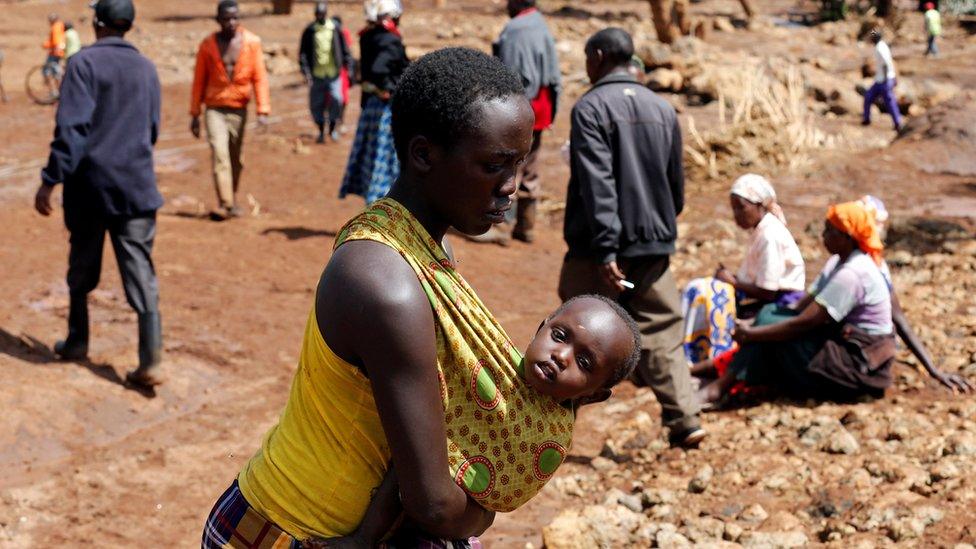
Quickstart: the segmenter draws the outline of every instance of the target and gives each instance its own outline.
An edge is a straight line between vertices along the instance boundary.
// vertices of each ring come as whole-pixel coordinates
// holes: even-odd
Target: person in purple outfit
[[[900,113],[894,91],[896,84],[896,73],[889,45],[883,39],[881,29],[875,28],[870,32],[870,40],[875,45],[874,49],[876,68],[874,84],[865,92],[862,125],[871,125],[871,107],[875,102],[879,95],[883,97],[884,104],[893,120],[895,130],[899,131],[901,127]]]

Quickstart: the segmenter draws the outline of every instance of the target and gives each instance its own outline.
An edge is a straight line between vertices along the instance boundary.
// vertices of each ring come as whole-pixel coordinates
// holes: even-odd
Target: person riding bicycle
[[[62,60],[65,54],[65,26],[56,13],[52,13],[48,15],[49,26],[49,37],[41,46],[49,51],[42,70],[47,85],[50,91],[52,96],[56,95],[62,72]]]

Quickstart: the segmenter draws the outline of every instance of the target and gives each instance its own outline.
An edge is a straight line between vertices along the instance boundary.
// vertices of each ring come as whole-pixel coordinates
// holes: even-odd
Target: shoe
[[[531,243],[535,240],[533,232],[535,224],[538,200],[529,198],[521,198],[515,203],[516,211],[516,222],[512,232],[512,238],[527,243]]]
[[[862,120],[861,123],[862,126],[870,126],[871,122],[868,120]]]
[[[227,210],[227,217],[232,218],[238,218],[244,216],[244,210],[238,206],[236,205]]]
[[[54,353],[63,360],[78,360],[86,358],[88,353],[89,325],[87,302],[87,296],[71,297],[68,319],[68,336],[63,340],[57,341],[54,346]]]
[[[320,133],[317,137],[315,141],[316,144],[323,144],[325,141],[324,134]]]
[[[139,339],[139,366],[126,374],[126,381],[131,384],[146,387],[151,387],[161,384],[163,380],[159,371],[161,362],[162,348],[161,320],[158,312],[141,314],[138,319]]]
[[[692,449],[697,448],[703,439],[707,436],[707,432],[702,427],[695,427],[690,429],[670,434],[669,439],[670,447],[679,447],[687,449]]]
[[[330,134],[330,139],[334,142],[338,142],[340,138],[340,134],[337,130],[333,130]]]
[[[229,213],[229,209],[221,207],[211,211],[209,215],[210,220],[219,222],[227,220],[230,216]]]

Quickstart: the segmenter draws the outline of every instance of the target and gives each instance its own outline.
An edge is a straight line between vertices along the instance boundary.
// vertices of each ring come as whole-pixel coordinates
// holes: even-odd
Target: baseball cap
[[[135,9],[132,0],[96,0],[91,5],[95,12],[95,16],[98,21],[108,26],[112,26],[115,21],[124,21],[130,24],[134,21],[135,15]]]

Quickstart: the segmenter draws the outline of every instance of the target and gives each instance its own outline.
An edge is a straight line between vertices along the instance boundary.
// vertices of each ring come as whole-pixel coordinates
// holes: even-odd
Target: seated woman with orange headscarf
[[[828,209],[823,234],[824,247],[833,255],[810,288],[807,296],[792,309],[770,304],[761,310],[753,326],[737,325],[732,337],[742,346],[724,373],[714,382],[702,388],[700,395],[705,403],[719,400],[731,385],[740,380],[751,386],[766,386],[789,396],[830,400],[852,400],[864,396],[880,397],[891,383],[890,369],[895,353],[890,292],[880,269],[883,247],[874,215],[860,201],[833,205]]]

